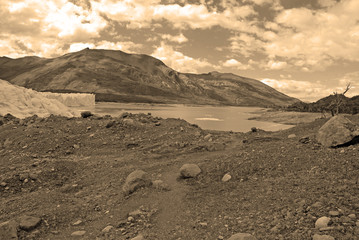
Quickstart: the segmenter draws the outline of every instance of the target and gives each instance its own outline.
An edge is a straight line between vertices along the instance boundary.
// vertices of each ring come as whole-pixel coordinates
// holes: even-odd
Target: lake
[[[263,108],[247,107],[219,106],[205,106],[201,105],[192,106],[177,104],[145,104],[123,103],[109,103],[101,102],[96,104],[95,107],[91,111],[99,115],[110,115],[114,117],[119,116],[124,112],[135,113],[150,113],[154,116],[165,118],[180,118],[185,120],[190,123],[196,124],[204,129],[240,132],[248,132],[253,126],[267,131],[276,131],[290,128],[293,125],[286,125],[270,122],[266,122],[251,120],[247,119],[256,116],[255,112],[263,110]]]

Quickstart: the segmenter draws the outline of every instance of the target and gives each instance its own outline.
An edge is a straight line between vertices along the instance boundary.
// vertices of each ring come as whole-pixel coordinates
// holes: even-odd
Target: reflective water
[[[253,112],[262,110],[261,108],[247,107],[217,106],[191,106],[175,104],[171,105],[163,104],[145,104],[111,103],[104,103],[96,103],[95,108],[91,110],[96,114],[101,115],[107,115],[118,116],[125,112],[136,113],[150,113],[154,116],[165,118],[180,118],[197,125],[204,129],[219,130],[227,131],[244,132],[250,131],[253,126],[267,131],[276,131],[292,127],[293,126],[269,122],[264,122],[247,119],[256,115]]]

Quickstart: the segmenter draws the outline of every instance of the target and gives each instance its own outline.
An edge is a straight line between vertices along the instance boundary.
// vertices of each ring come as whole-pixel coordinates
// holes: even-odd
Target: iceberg
[[[61,93],[40,92],[11,84],[8,82],[0,79],[0,116],[9,113],[19,118],[25,118],[36,114],[41,117],[45,117],[51,115],[51,114],[69,117],[73,117],[80,116],[80,112],[73,109],[70,107],[87,107],[95,105],[95,94]]]

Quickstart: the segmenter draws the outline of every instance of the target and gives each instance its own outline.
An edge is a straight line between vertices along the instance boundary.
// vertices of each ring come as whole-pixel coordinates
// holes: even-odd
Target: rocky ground
[[[41,118],[33,117],[21,120],[7,116],[0,118],[0,239],[144,239],[148,240],[189,239],[343,239],[352,240],[359,239],[359,144],[336,148],[322,147],[315,139],[318,129],[328,120],[320,119],[280,132],[267,132],[256,129],[247,133],[205,131],[180,119],[162,119],[143,114],[135,115],[125,114],[118,118],[89,116],[82,118],[49,117]],[[348,116],[354,123],[359,124],[359,116]],[[195,164],[193,169],[182,169],[183,164]]]

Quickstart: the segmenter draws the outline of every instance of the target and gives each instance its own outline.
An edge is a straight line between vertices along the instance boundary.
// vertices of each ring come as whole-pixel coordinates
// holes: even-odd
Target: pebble
[[[23,216],[20,218],[19,225],[20,229],[22,229],[28,231],[29,231],[37,227],[41,222],[41,218],[30,216]]]
[[[86,231],[76,231],[72,233],[71,232],[71,236],[82,236],[86,234]]]
[[[258,240],[255,237],[248,233],[238,233],[233,235],[227,240]]]
[[[2,182],[1,181],[0,186],[5,187],[7,186],[7,183],[6,182]]]
[[[288,135],[288,137],[289,139],[294,138],[297,136],[295,134],[292,134]]]
[[[349,214],[348,217],[352,219],[356,219],[356,214]]]
[[[338,217],[340,214],[340,212],[338,211],[329,211],[329,216],[334,217]]]
[[[83,223],[82,222],[81,220],[78,220],[71,225],[76,226],[77,226]]]
[[[315,234],[312,239],[315,240],[335,240],[334,237],[327,235],[323,235]]]
[[[109,225],[110,226],[106,226],[102,231],[102,232],[106,233],[110,232],[113,228],[113,226]]]
[[[139,234],[139,235],[131,239],[132,240],[145,240],[144,236],[141,234]]]
[[[328,223],[329,224],[331,220],[330,218],[323,216],[325,217],[322,217],[318,219],[317,220],[315,223],[315,227],[318,228],[323,228],[328,227]]]
[[[228,173],[226,173],[222,178],[222,182],[227,182],[228,181],[232,178],[230,174]]]

